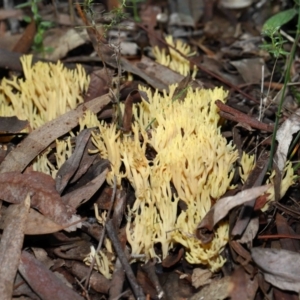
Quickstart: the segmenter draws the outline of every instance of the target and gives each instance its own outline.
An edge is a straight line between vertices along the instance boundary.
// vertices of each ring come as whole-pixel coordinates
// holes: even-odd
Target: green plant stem
[[[295,40],[293,44],[291,52],[288,59],[287,67],[284,80],[284,83],[281,95],[280,103],[279,103],[274,126],[274,131],[273,133],[269,160],[268,169],[271,170],[273,165],[273,161],[276,144],[276,136],[279,124],[280,115],[281,113],[285,95],[285,93],[290,77],[290,72],[293,60],[299,40],[300,36],[299,34],[300,20],[300,5],[298,8],[298,14],[297,31]]]

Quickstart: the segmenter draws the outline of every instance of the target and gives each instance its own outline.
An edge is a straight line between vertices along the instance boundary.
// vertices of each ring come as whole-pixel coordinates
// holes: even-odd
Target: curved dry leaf
[[[23,251],[21,257],[19,267],[19,271],[23,277],[35,292],[39,295],[41,299],[46,300],[83,300],[83,298],[74,291],[68,287],[53,273],[45,266],[32,255],[25,251]]]
[[[71,207],[75,209],[90,199],[100,188],[104,182],[108,171],[107,167],[102,173],[92,180],[85,185],[67,194],[62,197],[62,202],[69,207]]]
[[[24,231],[26,224],[27,217],[30,206],[30,196],[26,195],[20,203],[12,207],[9,217],[9,221],[4,229],[1,239],[0,248],[0,289],[1,299],[12,299],[13,286],[14,280],[17,272],[19,261],[21,254],[21,249],[23,244],[24,236]]]
[[[61,194],[65,188],[72,177],[78,169],[80,163],[85,149],[88,141],[91,135],[91,129],[83,129],[79,134],[76,139],[76,145],[74,150],[72,154],[59,169],[56,176],[56,190],[57,190],[59,194]]]
[[[262,194],[267,191],[271,184],[258,187],[256,187],[244,190],[233,196],[226,197],[218,200],[216,204],[215,204],[201,221],[197,227],[196,236],[204,243],[210,242],[213,237],[212,232],[214,226],[228,214],[231,209],[244,203],[256,198]]]
[[[276,134],[276,140],[278,141],[278,145],[276,153],[277,159],[278,168],[280,172],[282,172],[286,164],[287,156],[289,148],[293,138],[293,134],[294,134],[299,131],[300,127],[300,109],[297,109],[281,126],[278,130]]]
[[[27,127],[29,126],[29,122],[24,120],[20,120],[15,116],[11,116],[13,117],[0,117],[0,133],[3,134],[14,134],[19,133]]]
[[[280,288],[278,289],[293,291],[299,293],[300,289],[299,285],[300,279],[300,253],[279,249],[274,249],[254,248],[251,250],[251,254],[254,261],[264,274],[265,280],[272,284],[274,286]]]
[[[28,213],[24,230],[24,234],[27,235],[33,235],[48,234],[52,233],[57,232],[64,229],[65,228],[61,225],[57,224],[51,220],[47,218],[34,209],[30,209]],[[4,229],[10,226],[12,215],[15,209],[15,205],[10,205],[4,212],[2,207],[1,213],[2,217],[0,219],[0,229]]]
[[[138,90],[132,90],[127,96],[127,97],[125,101],[125,106],[123,118],[123,131],[126,133],[130,132],[132,124],[132,114],[133,116],[132,110],[133,104],[138,95],[139,99],[140,98]]]
[[[0,181],[1,199],[11,203],[20,203],[28,193],[31,197],[31,206],[39,211],[44,215],[48,217],[56,223],[65,226],[79,219],[79,217],[73,215],[74,211],[62,203],[61,198],[55,188],[55,183],[51,176],[43,173],[33,171],[23,174],[16,172],[11,172],[0,174]]]
[[[24,233],[27,235],[37,235],[54,233],[64,229],[63,226],[56,223],[46,217],[35,210],[34,209],[30,209],[27,220]]]

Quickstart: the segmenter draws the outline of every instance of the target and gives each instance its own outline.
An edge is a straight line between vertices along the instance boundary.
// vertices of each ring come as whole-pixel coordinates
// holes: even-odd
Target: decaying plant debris
[[[27,50],[36,42],[32,37],[41,29],[40,19],[29,25],[11,51],[0,44],[0,68],[8,67],[9,71],[2,74],[0,84],[0,192],[1,208],[0,228],[2,232],[0,243],[0,292],[2,299],[157,299],[298,299],[299,225],[298,169],[293,167],[300,156],[295,135],[299,130],[299,108],[294,98],[284,106],[279,123],[275,122],[279,96],[270,87],[279,88],[268,69],[273,64],[270,56],[259,48],[261,22],[246,14],[246,10],[260,12],[258,4],[246,1],[235,8],[227,1],[196,6],[190,1],[169,1],[167,10],[166,4],[149,1],[138,5],[139,17],[126,1],[122,4],[108,0],[106,5],[76,4],[69,15],[56,10],[56,25],[39,45],[44,58]],[[0,9],[0,20],[27,13],[26,9],[7,12]],[[80,46],[96,55],[75,56],[67,51]],[[39,8],[44,19],[53,19],[42,2]],[[269,94],[265,99],[259,94],[264,84]],[[285,98],[297,97],[291,87]],[[58,45],[68,36],[69,47]],[[271,140],[273,136],[277,143],[272,155]],[[297,67],[296,60],[291,73],[296,79]],[[45,51],[49,45],[56,48],[52,53]],[[249,30],[253,18],[257,27]],[[142,22],[132,22],[133,17],[140,18]],[[266,73],[259,72],[263,64]]]

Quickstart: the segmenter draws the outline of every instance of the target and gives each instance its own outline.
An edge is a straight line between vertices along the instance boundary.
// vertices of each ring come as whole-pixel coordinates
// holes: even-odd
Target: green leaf
[[[28,16],[24,16],[23,19],[25,22],[30,23],[31,23],[32,19],[32,18]]]
[[[49,28],[53,26],[53,22],[47,21],[42,21],[38,24],[41,24],[39,25],[45,28]]]
[[[33,4],[30,2],[26,2],[15,6],[15,8],[20,9],[18,8],[23,8],[31,6]]]
[[[35,4],[31,6],[31,10],[34,15],[38,15],[38,9],[37,4],[36,6]]]
[[[54,50],[54,48],[52,47],[44,47],[44,51],[47,53],[52,53]]]
[[[42,44],[43,42],[43,35],[39,33],[37,33],[34,38],[34,43],[37,44]]]
[[[279,29],[281,26],[287,23],[295,17],[295,15],[299,12],[294,8],[280,12],[273,16],[268,19],[264,24],[262,29],[262,33],[268,35],[269,32],[272,32]]]

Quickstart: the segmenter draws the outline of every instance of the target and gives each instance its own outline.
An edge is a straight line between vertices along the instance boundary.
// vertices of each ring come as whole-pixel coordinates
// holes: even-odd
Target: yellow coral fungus
[[[211,207],[212,203],[222,196],[231,187],[230,183],[233,175],[233,164],[237,158],[237,152],[234,148],[221,134],[218,126],[219,118],[214,101],[218,99],[224,100],[227,94],[221,87],[214,90],[195,90],[188,88],[185,101],[172,101],[176,85],[169,87],[169,95],[165,91],[162,95],[157,92],[152,95],[149,89],[145,89],[149,100],[134,105],[133,112],[135,121],[132,126],[132,135],[121,138],[116,131],[115,127],[102,124],[99,136],[94,134],[94,142],[104,158],[114,157],[112,171],[108,178],[110,185],[113,174],[119,175],[120,169],[116,170],[116,158],[121,157],[125,170],[124,176],[128,179],[135,191],[136,201],[128,213],[127,236],[134,255],[145,254],[147,258],[154,257],[165,258],[174,244],[179,243],[186,247],[186,258],[192,263],[200,263],[208,265],[213,271],[220,268],[224,262],[220,254],[228,239],[228,225],[224,223],[220,224],[215,233],[215,237],[209,245],[203,245],[193,235],[197,225]],[[147,159],[146,154],[146,145],[151,146],[157,154],[153,159]],[[178,200],[185,202],[187,206],[186,210],[179,210]],[[147,135],[146,128],[151,128],[151,137]],[[111,152],[111,142],[114,142],[115,148]],[[158,252],[156,245],[161,245]],[[173,185],[177,191],[172,190]]]
[[[33,170],[35,171],[39,171],[50,175],[54,178],[56,178],[56,173],[57,175],[58,170],[72,154],[71,138],[69,137],[65,140],[56,140],[56,151],[55,155],[56,161],[56,166],[53,165],[48,159],[48,155],[50,151],[50,149],[39,155],[35,161],[33,163]]]
[[[188,60],[183,57],[177,52],[174,49],[170,48],[170,55],[167,55],[165,49],[161,51],[158,47],[154,47],[153,52],[157,62],[185,76],[190,75],[190,64]],[[172,36],[166,36],[166,42],[177,49],[183,54],[187,56],[191,56],[195,54],[191,49],[189,45],[180,40],[174,41]],[[197,70],[194,66],[192,77],[195,77]]]
[[[20,119],[28,120],[32,128],[35,129],[47,122],[59,116],[76,107],[79,103],[83,102],[82,93],[87,89],[89,82],[89,76],[86,75],[83,67],[79,65],[73,70],[66,69],[61,62],[55,64],[49,63],[39,62],[32,66],[32,55],[21,57],[21,62],[24,74],[24,80],[13,76],[11,80],[5,78],[1,81],[0,88],[0,112],[1,116],[16,116]],[[52,164],[47,158],[49,151],[46,151],[37,158],[33,165],[34,170],[43,172],[51,175],[55,178],[58,169],[72,153],[72,148],[70,142],[70,138],[66,141],[57,141],[57,154],[56,152],[57,167]]]
[[[176,243],[184,246],[186,250],[186,258],[190,263],[207,265],[214,272],[222,267],[224,260],[220,254],[228,240],[228,223],[224,219],[214,230],[214,237],[210,243],[204,244],[196,238],[194,234],[198,224],[204,217],[211,207],[231,186],[234,170],[234,164],[238,157],[235,147],[221,135],[218,109],[214,102],[218,99],[224,102],[227,95],[221,87],[211,90],[187,88],[187,94],[183,101],[174,101],[174,93],[177,85],[171,85],[168,93],[151,92],[150,89],[141,88],[147,95],[147,100],[133,105],[133,114],[134,118],[131,135],[123,136],[114,126],[103,123],[99,126],[100,134],[93,134],[94,143],[104,158],[108,158],[112,164],[112,169],[107,178],[108,183],[112,185],[112,176],[117,175],[119,186],[122,178],[127,178],[134,189],[136,198],[132,207],[128,209],[128,220],[126,229],[127,237],[133,256],[143,254],[147,259],[154,257],[161,259],[165,258]],[[254,157],[244,154],[241,160],[241,176],[244,181],[254,166]],[[293,172],[289,165],[282,183],[281,192],[284,193],[293,180]],[[147,146],[154,154],[152,158],[148,156]],[[179,201],[185,202],[186,209],[180,208]],[[120,167],[126,169],[122,174]]]
[[[21,58],[22,65],[25,79],[18,79],[16,76],[11,79],[2,79],[0,87],[0,112],[1,116],[16,116],[20,119],[24,119],[29,121],[33,129],[34,129],[74,108],[83,101],[81,94],[87,89],[89,82],[89,78],[85,73],[84,69],[79,65],[73,70],[66,69],[60,61],[56,64],[50,63],[39,62],[32,66],[32,56],[28,55]]]
[[[124,176],[120,171],[121,164],[120,143],[121,143],[120,138],[120,132],[117,131],[115,124],[110,127],[106,126],[103,122],[99,126],[99,134],[92,133],[92,139],[94,143],[99,150],[102,157],[109,159],[111,165],[112,171],[107,174],[107,180],[110,185],[113,185],[114,179],[116,175],[117,185],[120,186],[121,180]]]
[[[250,155],[243,152],[240,163],[239,172],[242,182],[245,183],[250,173],[253,169],[255,165],[255,155]]]

